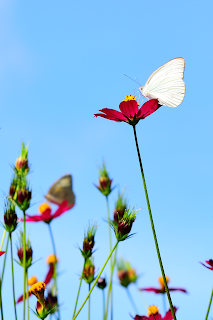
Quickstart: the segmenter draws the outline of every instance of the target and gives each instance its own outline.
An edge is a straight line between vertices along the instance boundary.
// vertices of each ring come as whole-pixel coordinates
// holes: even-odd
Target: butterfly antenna
[[[141,84],[137,81],[133,79],[125,74],[123,75],[127,77],[128,77],[128,78],[137,83],[141,86]]]

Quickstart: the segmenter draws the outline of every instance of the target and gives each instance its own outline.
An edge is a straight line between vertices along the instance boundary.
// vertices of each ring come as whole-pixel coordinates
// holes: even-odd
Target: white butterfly
[[[176,107],[181,104],[184,98],[185,94],[185,84],[183,80],[184,72],[185,62],[184,58],[176,58],[171,60],[153,72],[146,82],[145,85],[139,88],[143,96],[149,99],[158,99],[160,105],[165,105],[171,107]]]

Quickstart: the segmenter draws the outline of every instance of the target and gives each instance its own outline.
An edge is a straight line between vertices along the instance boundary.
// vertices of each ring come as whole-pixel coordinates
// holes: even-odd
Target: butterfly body
[[[182,58],[176,58],[171,60],[153,72],[146,82],[145,85],[139,88],[143,96],[149,99],[158,99],[160,105],[165,105],[171,107],[176,107],[181,104],[184,98],[185,94],[185,84],[183,80],[185,64],[185,60]]]

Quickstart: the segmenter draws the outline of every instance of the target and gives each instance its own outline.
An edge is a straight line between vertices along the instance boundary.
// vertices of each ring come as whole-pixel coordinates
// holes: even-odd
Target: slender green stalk
[[[88,320],[90,320],[90,297],[89,295],[88,304]],[[90,293],[90,289],[91,283],[89,283],[89,291]]]
[[[23,260],[24,276],[24,283],[23,298],[24,296],[23,303],[23,320],[25,320],[25,302],[26,298],[25,300],[26,294],[26,220],[25,211],[23,211],[23,217],[24,215],[23,220],[24,227],[23,242]]]
[[[27,302],[27,320],[29,320],[29,298],[28,283],[28,269],[26,272],[26,288]]]
[[[57,279],[57,264],[56,249],[53,235],[52,230],[50,224],[50,223],[48,224],[51,240],[53,248],[53,250],[55,258],[55,284],[57,299],[58,302],[59,300],[58,299],[58,294]],[[58,303],[58,320],[60,320],[60,315],[59,302]]]
[[[140,293],[142,300],[143,303],[145,307],[145,309],[148,309],[149,306],[147,302],[146,301],[146,300],[143,295],[142,291],[136,286],[136,287]]]
[[[86,262],[86,260],[85,258],[83,268],[80,280],[78,291],[77,295],[74,309],[73,316],[74,318],[76,310],[79,296],[82,282],[84,271],[85,266]]]
[[[98,280],[100,277],[105,267],[112,255],[117,246],[119,241],[117,241],[115,245],[111,251],[107,259],[98,275],[95,280],[87,296],[82,305],[76,314],[72,319],[73,320],[75,320],[76,319],[78,315],[81,311],[88,299],[95,286],[98,281]]]
[[[8,234],[7,240],[5,252],[4,256],[4,260],[3,264],[2,273],[0,280],[0,306],[1,318],[2,320],[4,319],[3,314],[3,308],[2,297],[1,293],[2,289],[2,284],[4,276],[4,273],[6,262],[7,253],[9,241],[9,236]],[[3,233],[3,237],[5,237],[4,235]],[[2,245],[3,247],[3,242]],[[1,248],[2,250],[2,247]]]
[[[110,287],[109,285],[110,290],[110,294],[111,302],[111,320],[113,319],[113,297],[112,282]],[[112,248],[111,235],[111,231],[110,224],[108,224],[109,230],[109,243],[110,253]],[[109,203],[108,196],[106,196],[107,210],[107,215],[108,221],[110,220],[109,207]],[[110,281],[110,282],[112,281],[113,265],[112,259],[110,259],[111,272]],[[107,306],[107,313],[108,311],[108,304]]]
[[[3,244],[5,239],[6,231],[6,229],[5,229],[3,234],[2,239],[0,246],[0,251],[2,251]]]
[[[206,320],[208,319],[208,317],[211,305],[213,297],[213,288],[212,291],[209,304],[208,307],[205,319]]]
[[[145,177],[142,164],[139,148],[137,138],[135,125],[133,128],[135,140],[136,147],[139,161],[141,172],[143,183],[145,193],[147,204],[150,219],[153,235],[155,244],[158,258],[162,275],[164,282],[165,288],[167,295],[170,307],[172,314],[174,320],[176,320],[175,312],[174,309],[170,295],[166,279],[162,261],[159,248],[153,220],[150,203],[149,200],[148,193],[145,180]]]
[[[132,304],[134,310],[137,315],[138,313],[138,312],[135,304],[133,300],[130,292],[128,287],[126,287],[126,291],[131,304]]]
[[[108,311],[109,299],[110,294],[112,285],[112,281],[114,269],[116,262],[116,260],[117,248],[116,248],[114,256],[114,262],[113,260],[112,270],[110,278],[108,291],[107,296],[107,300],[106,304],[105,313],[104,320],[107,320]]]
[[[15,295],[15,291],[14,276],[13,261],[13,257],[12,242],[12,234],[10,231],[9,235],[10,239],[11,253],[11,263],[12,275],[12,279],[13,295],[13,301],[14,305],[15,319],[17,320],[16,304]]]
[[[104,289],[102,290],[103,294],[103,320],[104,320],[105,312],[105,294]]]

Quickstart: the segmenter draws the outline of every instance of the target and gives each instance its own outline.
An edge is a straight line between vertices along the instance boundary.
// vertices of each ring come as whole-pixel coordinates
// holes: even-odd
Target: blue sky
[[[136,234],[133,238],[120,244],[118,254],[129,260],[142,276],[139,281],[139,287],[156,286],[160,271],[154,245],[131,127],[125,124],[92,117],[101,108],[117,108],[126,95],[133,94],[139,85],[124,77],[124,73],[144,84],[151,73],[163,64],[176,57],[185,57],[185,72],[186,94],[183,103],[175,109],[163,107],[136,126],[152,210],[166,273],[171,279],[171,286],[184,287],[189,291],[188,295],[177,293],[172,294],[173,303],[179,308],[177,315],[178,319],[199,318],[205,317],[213,282],[213,274],[198,263],[213,258],[211,238],[213,218],[212,203],[213,182],[212,121],[213,111],[211,98],[212,84],[212,1],[206,1],[202,6],[200,1],[123,1],[39,1],[33,2],[9,0],[0,0],[0,126],[1,164],[0,169],[1,185],[2,221],[4,194],[8,192],[12,174],[11,165],[19,154],[22,141],[29,142],[29,160],[32,165],[31,183],[33,191],[33,204],[28,213],[37,213],[37,209],[49,187],[55,180],[67,173],[73,174],[73,185],[76,196],[76,207],[52,223],[62,273],[59,283],[62,320],[71,318],[83,261],[75,243],[82,244],[84,231],[89,221],[97,219],[99,227],[97,231],[95,261],[97,270],[101,268],[108,254],[108,227],[104,221],[106,217],[105,199],[92,184],[98,181],[98,168],[104,158],[114,184],[121,189],[125,186],[130,205],[141,209],[133,229]],[[27,225],[33,247],[35,259],[43,258],[29,270],[30,275],[36,274],[42,281],[47,270],[45,263],[46,256],[52,252],[47,226],[40,223]],[[129,313],[135,315],[123,289],[119,287],[115,276],[115,315],[114,319],[131,319]],[[8,255],[3,291],[5,319],[13,319],[12,298],[12,286],[10,278],[10,260]],[[92,319],[99,319],[102,315],[102,294],[97,289],[93,292],[91,303]],[[16,264],[15,269],[16,284],[15,288],[17,298],[22,292],[22,269]],[[140,314],[146,313],[138,292],[131,286],[131,291]],[[158,305],[163,312],[161,297],[148,293],[144,295],[148,303]],[[116,189],[110,197],[110,209],[112,214],[117,195]],[[87,294],[88,287],[83,283],[79,305]],[[87,315],[87,305],[78,318],[83,320]],[[29,305],[34,308],[36,301],[33,296]],[[18,318],[22,316],[22,306],[18,306]],[[14,234],[14,252],[18,235]],[[104,273],[109,279],[109,266]]]

